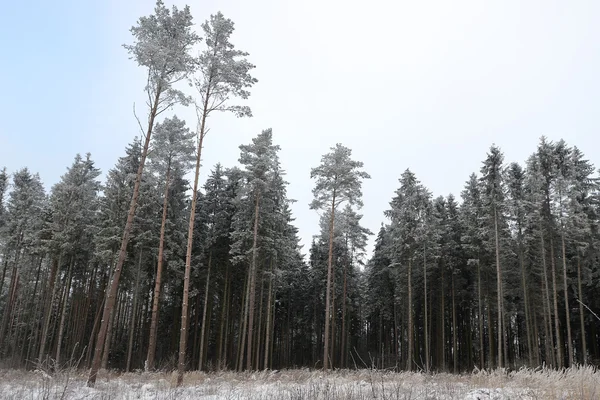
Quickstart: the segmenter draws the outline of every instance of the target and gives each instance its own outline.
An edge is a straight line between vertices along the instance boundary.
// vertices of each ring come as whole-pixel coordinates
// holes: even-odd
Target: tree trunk
[[[17,291],[19,278],[19,273],[18,266],[21,252],[20,248],[20,244],[17,244],[17,249],[15,253],[15,260],[12,271],[9,291],[6,306],[3,313],[2,322],[0,326],[0,353],[2,350],[3,344],[7,327],[12,316],[12,314],[17,295]]]
[[[453,348],[452,352],[453,356],[453,373],[457,374],[458,370],[458,350],[457,319],[456,315],[455,292],[455,287],[454,270],[452,270],[451,284],[452,290],[452,324]]]
[[[428,374],[430,368],[429,367],[429,338],[428,315],[428,310],[427,287],[427,273],[426,254],[426,250],[424,245],[423,252],[423,263],[424,285],[424,336],[425,358],[425,370]]]
[[[248,273],[246,277],[245,284],[245,288],[244,295],[242,299],[243,312],[241,322],[242,327],[241,334],[239,340],[239,344],[238,349],[239,349],[237,362],[236,369],[240,372],[243,368],[243,359],[245,351],[246,335],[247,330],[248,314],[249,309],[248,305],[249,301],[249,288],[250,274]]]
[[[170,180],[170,161],[167,166],[166,179],[164,193],[162,216],[161,227],[160,232],[159,247],[157,267],[152,310],[148,350],[145,365],[145,371],[147,372],[154,369],[157,337],[158,319],[158,313],[162,280],[162,276],[164,253],[164,246],[166,225],[168,205],[169,188]]]
[[[130,371],[132,355],[136,316],[138,308],[139,284],[141,272],[142,258],[143,250],[141,248],[140,252],[138,264],[138,269],[136,275],[134,294],[133,303],[133,309],[131,315],[131,321],[129,329],[128,347],[127,356],[126,368],[126,372]]]
[[[336,191],[334,190],[332,198],[330,222],[329,225],[329,242],[328,265],[326,292],[325,317],[324,340],[323,369],[327,371],[329,364],[329,341],[330,315],[331,293],[331,289],[333,269],[333,250],[335,211]]]
[[[248,337],[246,367],[248,371],[252,371],[252,353],[254,321],[255,301],[255,288],[256,272],[257,250],[258,229],[260,193],[259,194],[257,191],[255,201],[253,237],[252,258],[249,279],[249,306],[248,329]]]
[[[568,293],[568,280],[567,273],[566,254],[564,232],[561,236],[562,248],[563,276],[564,292],[566,326],[567,330],[568,361],[568,367],[573,366],[574,360],[573,347],[572,340],[569,304]]]
[[[271,313],[272,315],[271,309],[273,289],[273,267],[274,263],[272,258],[271,261],[271,269],[270,274],[268,294],[267,309],[266,334],[265,340],[264,367],[266,371],[269,367],[269,355],[271,335],[272,330],[271,327]]]
[[[503,297],[502,286],[502,277],[500,261],[499,236],[498,227],[498,216],[497,211],[494,207],[494,216],[495,238],[496,269],[497,277],[497,296],[498,318],[497,347],[498,355],[498,367],[503,368],[502,350],[503,336],[504,329],[503,328],[503,318],[502,301]]]
[[[413,358],[414,354],[413,353],[414,334],[413,327],[413,317],[412,290],[412,260],[413,259],[409,258],[408,263],[408,274],[407,278],[408,292],[408,333],[407,331],[408,338],[407,361],[407,370],[412,372]]]
[[[255,344],[254,367],[257,371],[261,369],[260,363],[261,363],[260,353],[261,347],[261,340],[263,311],[264,289],[265,284],[264,279],[264,271],[259,275],[261,276],[259,286],[260,284],[260,301],[258,309],[259,311],[257,330],[255,337],[256,337]]]
[[[529,365],[531,368],[534,364],[533,354],[535,350],[533,344],[533,337],[531,329],[531,325],[529,307],[529,292],[527,286],[526,273],[525,269],[523,249],[522,240],[521,228],[519,228],[519,257],[521,273],[521,280],[524,298],[524,306],[526,327],[527,345],[528,351]]]
[[[481,277],[480,264],[478,259],[477,267],[478,283],[478,317],[479,329],[480,363],[480,369],[485,369],[484,334],[484,325],[482,307],[482,292]]]
[[[582,280],[581,277],[581,265],[579,256],[577,257],[578,265],[578,286],[579,306],[580,322],[581,330],[582,350],[582,354],[581,361],[583,365],[587,365],[587,355],[586,336],[584,315],[583,304]]]
[[[195,171],[191,206],[188,230],[186,257],[186,262],[184,280],[184,285],[182,305],[181,325],[178,363],[177,386],[181,385],[183,381],[183,376],[185,369],[187,338],[187,320],[188,308],[189,284],[191,269],[191,262],[193,242],[194,227],[197,199],[198,184],[203,140],[205,135],[205,128],[208,111],[208,107],[209,91],[207,90],[203,107],[203,111],[201,119]]]
[[[47,341],[47,336],[52,312],[52,308],[54,301],[56,291],[56,287],[55,283],[57,272],[60,266],[62,257],[62,251],[58,258],[54,260],[51,271],[50,275],[49,290],[48,288],[49,298],[47,304],[44,311],[42,332],[41,336],[39,353],[38,358],[38,362],[41,363],[43,362],[45,350],[45,346]]]
[[[347,265],[348,261],[347,259],[345,264],[344,262],[343,280],[342,311],[341,343],[340,350],[340,365],[339,363],[340,368],[345,368],[345,363],[344,363],[346,351],[346,307],[347,299],[346,301],[347,291]]]
[[[201,331],[200,337],[199,352],[199,365],[198,370],[202,371],[203,362],[204,358],[204,346],[206,326],[206,316],[208,307],[210,282],[211,269],[212,259],[212,249],[209,253],[208,268],[206,283],[205,288],[205,294],[203,308]]]
[[[557,292],[556,271],[554,252],[554,246],[552,238],[550,241],[551,258],[552,278],[553,291],[554,313],[555,330],[557,347],[556,345],[557,360],[558,368],[561,369],[564,367],[562,347],[562,342],[560,336],[560,332],[559,319],[557,298],[558,298]]]
[[[556,366],[556,354],[554,348],[554,340],[552,328],[552,311],[550,299],[550,292],[547,268],[545,244],[544,236],[542,231],[541,236],[541,244],[542,262],[544,279],[543,283],[544,287],[545,307],[545,311],[547,311],[547,319],[546,316],[546,312],[544,312],[544,316],[546,340],[546,358],[550,358],[549,362],[552,366]]]
[[[225,357],[223,355],[225,349],[224,344],[225,331],[224,329],[225,325],[225,321],[228,316],[227,310],[228,296],[229,269],[229,263],[227,263],[224,282],[221,310],[220,326],[219,330],[218,351],[217,370],[222,370],[225,361]]]
[[[112,339],[114,332],[114,325],[115,315],[118,311],[118,304],[117,308],[113,309],[109,317],[108,329],[107,333],[101,361],[101,369],[106,370],[108,365],[108,361]]]
[[[59,329],[57,344],[56,359],[56,367],[60,369],[61,367],[60,361],[63,336],[64,332],[66,313],[67,305],[68,301],[72,275],[72,271],[74,260],[72,257],[69,267],[66,280],[66,285],[63,297],[63,301]]]
[[[94,387],[99,369],[101,364],[102,353],[108,330],[109,317],[114,307],[119,283],[120,277],[127,253],[127,247],[132,227],[138,199],[139,195],[139,189],[150,142],[154,121],[156,116],[162,88],[158,86],[149,116],[148,126],[144,144],[136,177],[131,201],[124,230],[117,263],[106,299],[101,322],[100,328],[97,339],[91,368],[87,383],[87,387]]]

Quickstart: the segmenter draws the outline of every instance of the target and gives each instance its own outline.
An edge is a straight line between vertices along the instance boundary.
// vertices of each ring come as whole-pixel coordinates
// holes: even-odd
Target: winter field
[[[38,371],[27,372],[14,370],[0,370],[0,398],[13,400],[32,399],[96,399],[100,400],[117,399],[165,400],[194,399],[226,400],[243,399],[264,400],[287,399],[291,400],[312,399],[350,400],[383,399],[395,400],[400,399],[466,399],[471,400],[500,399],[600,399],[600,375],[593,367],[570,368],[561,372],[543,369],[532,370],[526,369],[512,372],[500,371],[475,371],[471,374],[455,375],[451,374],[399,373],[372,370],[324,372],[305,370],[293,370],[246,373],[223,372],[219,373],[199,373],[193,372],[186,374],[183,387],[174,388],[175,374],[161,373],[130,373],[124,374],[101,372],[95,388],[86,387],[86,375],[83,371],[67,370],[54,374]]]

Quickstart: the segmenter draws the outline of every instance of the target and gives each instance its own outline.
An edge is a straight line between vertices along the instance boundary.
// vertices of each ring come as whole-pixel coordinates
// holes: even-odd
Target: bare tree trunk
[[[248,308],[249,298],[249,288],[250,274],[248,273],[246,277],[245,284],[245,288],[244,295],[242,301],[243,310],[241,323],[242,327],[241,334],[239,340],[239,344],[238,348],[239,350],[236,368],[240,372],[243,368],[243,360],[245,351],[246,337],[247,328],[248,314],[249,306]]]
[[[344,363],[346,351],[346,306],[347,300],[346,302],[347,290],[347,266],[348,260],[346,260],[344,264],[343,278],[342,313],[341,342],[340,351],[340,365],[339,363],[340,368],[345,368],[345,363]]]
[[[579,306],[580,322],[581,330],[582,350],[582,354],[581,361],[583,365],[587,365],[587,355],[586,336],[584,315],[583,304],[582,280],[581,277],[581,265],[579,256],[577,257],[578,265],[578,286]]]
[[[524,305],[526,328],[527,343],[529,363],[530,367],[534,365],[534,360],[533,358],[535,350],[533,344],[533,337],[531,329],[530,313],[529,308],[529,291],[527,285],[525,266],[524,261],[523,248],[522,243],[519,243],[519,258],[521,270],[521,281],[523,290],[524,300]],[[521,232],[519,232],[520,239],[522,242]]]
[[[57,272],[60,266],[62,258],[62,251],[58,258],[54,260],[51,271],[50,275],[49,290],[48,288],[49,298],[47,304],[44,311],[43,321],[43,325],[41,337],[39,353],[38,358],[38,362],[42,363],[45,354],[45,347],[47,340],[47,336],[52,312],[52,308],[54,301],[56,291],[56,287],[55,283]]]
[[[257,371],[261,369],[260,363],[261,363],[260,353],[261,355],[261,340],[263,311],[264,291],[264,270],[260,275],[260,301],[258,309],[259,311],[257,330],[255,337],[256,337],[254,366]]]
[[[72,257],[69,267],[66,280],[66,286],[64,291],[63,300],[59,330],[57,343],[56,360],[56,364],[57,368],[61,368],[60,362],[62,342],[63,339],[65,322],[67,305],[68,301],[72,275],[72,271],[74,260]]]
[[[178,364],[177,386],[181,385],[183,381],[183,375],[185,371],[185,364],[187,341],[187,320],[188,308],[189,284],[191,269],[191,262],[193,242],[194,226],[195,217],[197,202],[197,197],[199,174],[201,163],[202,146],[205,133],[206,120],[208,111],[208,105],[209,93],[207,90],[203,107],[203,111],[201,119],[195,171],[194,184],[193,189],[188,231],[185,272],[184,279],[184,285],[182,305],[181,324]]]
[[[456,309],[455,298],[455,286],[454,271],[452,271],[451,283],[452,291],[452,332],[453,340],[453,373],[458,373],[458,346],[457,323]]]
[[[132,355],[133,347],[133,341],[135,328],[136,318],[138,307],[139,285],[140,277],[141,273],[142,257],[143,251],[141,248],[140,251],[138,265],[138,269],[136,275],[134,294],[132,315],[129,329],[128,346],[126,368],[126,372],[130,371]]]
[[[248,330],[248,337],[247,352],[246,367],[250,372],[252,369],[252,351],[254,322],[255,300],[255,290],[256,270],[257,248],[259,213],[259,209],[260,193],[256,193],[255,203],[253,235],[252,258],[249,279],[249,307]]]
[[[484,341],[484,325],[482,307],[482,292],[481,277],[480,264],[478,259],[477,267],[478,283],[478,318],[479,328],[480,362],[480,367],[482,370],[485,368]]]
[[[425,358],[425,370],[428,374],[430,368],[429,367],[429,338],[428,315],[428,310],[427,287],[427,273],[426,254],[426,250],[424,245],[423,252],[423,263],[424,285],[424,310],[425,314],[424,319],[424,336]]]
[[[562,369],[564,367],[562,347],[562,343],[560,337],[559,316],[558,311],[557,294],[556,271],[554,252],[554,246],[552,238],[550,241],[551,258],[552,278],[553,291],[554,311],[555,315],[554,316],[555,328],[556,340],[557,345],[556,347],[558,369]]]
[[[108,330],[102,356],[101,363],[101,369],[106,370],[108,365],[108,361],[112,339],[114,332],[114,324],[115,314],[117,314],[118,309],[117,311],[118,305],[111,313],[109,317]]]
[[[271,267],[268,292],[267,311],[266,332],[265,345],[264,364],[264,368],[266,371],[269,367],[269,355],[271,335],[272,330],[271,327],[271,315],[273,287],[273,265],[274,263],[272,258],[271,261]]]
[[[498,318],[497,347],[498,355],[498,367],[502,368],[503,364],[502,353],[503,334],[504,330],[503,325],[503,316],[502,301],[503,297],[502,286],[502,277],[500,261],[499,236],[498,227],[498,216],[496,208],[494,208],[495,241],[496,264],[497,282],[497,296]]]
[[[329,341],[330,315],[331,293],[331,289],[333,269],[333,250],[335,211],[336,192],[334,190],[332,199],[331,212],[329,227],[329,243],[328,266],[326,290],[325,319],[324,340],[323,369],[327,371],[329,364]]]
[[[149,116],[148,126],[144,144],[136,177],[131,201],[124,230],[117,263],[110,286],[107,294],[100,327],[97,339],[91,368],[87,383],[87,387],[94,387],[99,369],[101,364],[102,353],[108,330],[108,323],[109,317],[114,307],[121,273],[126,257],[128,244],[138,200],[141,181],[150,142],[153,127],[158,108],[162,88],[158,86]]]
[[[408,291],[408,338],[407,361],[407,370],[412,371],[414,352],[413,346],[414,344],[413,317],[412,290],[412,258],[409,258],[408,263],[407,279]]]
[[[206,283],[205,288],[205,293],[203,309],[201,331],[199,349],[199,365],[198,370],[202,371],[203,362],[204,358],[204,347],[206,324],[206,316],[208,307],[210,282],[211,269],[212,259],[212,249],[209,253],[208,268]]]
[[[549,362],[552,366],[556,366],[556,356],[554,348],[554,340],[552,326],[552,309],[550,299],[550,292],[548,275],[546,257],[545,241],[543,231],[541,234],[541,251],[544,280],[543,279],[545,309],[544,316],[546,340],[546,358],[550,358]],[[547,312],[547,319],[546,316],[546,310]]]
[[[561,236],[562,248],[563,274],[564,294],[565,307],[566,319],[567,337],[568,355],[568,367],[573,366],[574,360],[573,347],[570,320],[570,315],[568,293],[568,280],[567,273],[566,254],[564,232]]]
[[[218,351],[217,370],[222,370],[224,363],[224,359],[223,355],[225,330],[224,331],[225,324],[225,320],[227,317],[228,290],[229,272],[229,264],[227,264],[225,275],[222,300],[221,311],[220,326],[219,330]]]
[[[2,348],[5,337],[6,330],[13,313],[18,290],[19,273],[18,266],[21,252],[20,247],[20,241],[18,242],[15,254],[15,259],[11,276],[10,286],[6,306],[3,313],[2,322],[0,326],[0,353],[2,350]]]
[[[150,371],[154,369],[157,337],[158,319],[158,313],[162,280],[162,276],[164,253],[164,246],[168,204],[170,177],[170,170],[171,166],[169,161],[167,168],[164,194],[161,227],[160,233],[158,259],[153,301],[149,340],[148,350],[145,365],[145,371]]]

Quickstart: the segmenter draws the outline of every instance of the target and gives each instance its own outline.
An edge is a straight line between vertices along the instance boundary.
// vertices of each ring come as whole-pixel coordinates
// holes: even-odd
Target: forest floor
[[[323,372],[306,370],[292,370],[245,373],[224,372],[206,373],[191,372],[186,374],[183,386],[179,388],[172,387],[177,377],[170,373],[132,373],[122,374],[102,371],[94,389],[87,388],[85,371],[66,370],[53,374],[38,370],[29,372],[0,369],[0,399],[19,400],[23,399],[40,400],[68,399],[179,400],[203,399],[212,400],[235,400],[239,399],[266,400],[284,399],[295,400],[356,400],[379,399],[387,400],[450,399],[480,400],[529,399],[600,399],[600,373],[593,367],[581,367],[558,371],[543,369],[532,370],[524,369],[512,372],[500,371],[475,371],[471,374],[453,374],[399,373],[371,370]]]

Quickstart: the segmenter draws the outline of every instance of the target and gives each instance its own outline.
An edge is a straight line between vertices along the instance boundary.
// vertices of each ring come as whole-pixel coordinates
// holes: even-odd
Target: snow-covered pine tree
[[[351,159],[352,150],[338,143],[326,154],[321,159],[321,164],[311,170],[311,179],[317,179],[313,191],[314,201],[309,205],[312,210],[330,210],[329,235],[329,246],[325,308],[324,348],[323,355],[323,369],[327,370],[332,360],[329,355],[330,329],[331,287],[333,276],[333,251],[335,220],[335,211],[341,204],[346,203],[360,207],[362,206],[362,193],[361,188],[363,179],[370,179],[370,175],[363,171],[363,163]]]
[[[108,330],[109,318],[114,306],[120,276],[125,260],[129,238],[137,205],[140,185],[156,116],[177,103],[186,103],[190,100],[180,91],[175,88],[174,84],[184,79],[192,72],[196,65],[189,52],[199,39],[192,29],[192,16],[187,6],[181,11],[174,6],[171,11],[164,6],[162,0],[157,0],[154,15],[139,18],[137,26],[130,28],[136,40],[134,44],[124,46],[136,61],[148,71],[147,85],[145,89],[148,95],[148,124],[128,213],[115,269],[106,299],[90,372],[87,383],[89,387],[93,387],[100,367],[103,348]]]
[[[195,212],[197,200],[198,183],[204,137],[208,131],[206,123],[210,114],[214,112],[233,112],[237,117],[252,116],[249,106],[230,105],[231,98],[247,99],[250,95],[249,89],[258,81],[248,73],[255,67],[246,60],[248,53],[235,49],[229,38],[234,30],[234,22],[224,17],[222,13],[218,12],[202,24],[206,46],[196,61],[199,70],[193,80],[200,97],[200,104],[196,103],[196,111],[199,119],[198,123],[196,161],[188,231],[182,312],[182,322],[181,327],[177,385],[181,385],[185,368],[185,358],[187,342],[187,333],[184,329],[187,325],[188,294],[193,242]]]
[[[145,371],[154,369],[155,356],[157,337],[158,315],[163,269],[166,225],[172,177],[175,170],[184,175],[191,166],[193,155],[193,135],[186,126],[184,121],[175,116],[155,125],[153,141],[153,151],[150,155],[150,169],[158,178],[159,182],[163,182],[162,217],[161,222],[158,255],[158,261],[154,288],[151,323],[150,328],[148,350],[145,365]]]

